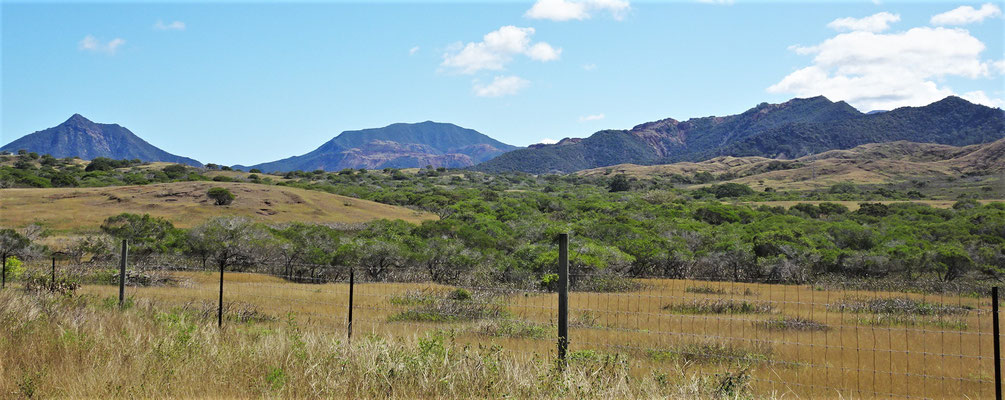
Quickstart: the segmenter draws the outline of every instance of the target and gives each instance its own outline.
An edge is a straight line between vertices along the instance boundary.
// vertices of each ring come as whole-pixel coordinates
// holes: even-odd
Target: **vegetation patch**
[[[540,324],[531,322],[511,319],[498,319],[487,321],[476,328],[476,332],[483,335],[497,337],[525,338],[532,339],[544,339],[556,336],[555,326]]]
[[[422,291],[391,299],[392,304],[400,305],[413,306],[412,308],[392,315],[387,319],[392,322],[406,321],[417,322],[461,322],[503,317],[506,313],[505,309],[499,304],[495,302],[493,296],[485,294],[479,295],[473,295],[465,289],[457,289],[452,291],[438,293],[430,291]]]
[[[974,309],[971,305],[954,305],[939,303],[935,303],[904,297],[889,298],[868,299],[856,298],[846,298],[834,304],[828,305],[828,310],[836,312],[863,313],[899,315],[934,316],[965,315]]]
[[[878,314],[874,315],[860,317],[856,319],[856,323],[863,325],[880,327],[901,326],[911,327],[916,326],[927,326],[945,329],[960,330],[967,330],[969,326],[966,321],[956,318],[924,317],[905,315],[883,314]]]
[[[647,356],[651,359],[658,362],[681,362],[703,364],[748,363],[762,363],[771,360],[771,349],[767,346],[746,347],[716,342],[692,342],[679,344],[671,348],[665,349],[655,349],[647,351]]]
[[[669,304],[663,307],[664,310],[674,313],[683,314],[760,314],[771,313],[776,310],[771,304],[764,302],[739,301],[723,299],[702,299],[688,302]]]
[[[223,302],[223,316],[226,321],[245,323],[278,321],[277,317],[260,311],[255,305],[241,302]],[[218,303],[205,301],[199,302],[192,301],[176,308],[174,312],[178,314],[184,314],[207,320],[218,318],[219,307]]]
[[[755,296],[759,295],[755,291],[749,288],[729,290],[708,285],[703,286],[689,286],[685,288],[685,293],[720,295],[732,295]]]
[[[782,317],[778,318],[755,322],[754,325],[762,329],[773,331],[784,331],[788,330],[803,331],[826,331],[831,328],[824,323],[801,317]]]

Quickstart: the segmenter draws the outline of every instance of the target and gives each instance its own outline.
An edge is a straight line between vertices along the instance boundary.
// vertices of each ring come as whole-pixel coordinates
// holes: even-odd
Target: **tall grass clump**
[[[670,312],[680,314],[761,314],[774,312],[775,308],[771,304],[764,302],[753,302],[744,300],[740,301],[724,299],[702,299],[686,302],[676,303],[665,305],[662,309]]]

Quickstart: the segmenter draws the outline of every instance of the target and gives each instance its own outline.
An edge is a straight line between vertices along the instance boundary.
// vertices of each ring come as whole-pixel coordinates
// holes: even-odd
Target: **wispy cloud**
[[[411,48],[408,50],[409,55],[413,55],[417,53],[420,49],[420,47],[419,46],[415,46]]]
[[[631,8],[628,0],[538,0],[523,16],[533,19],[544,19],[556,21],[582,20],[591,18],[595,11],[608,12],[615,20],[622,20]]]
[[[168,23],[159,20],[153,25],[153,29],[163,31],[182,31],[186,29],[186,24],[181,21],[175,21]]]
[[[87,35],[79,42],[78,46],[79,50],[97,53],[103,53],[111,55],[115,54],[119,48],[127,42],[121,38],[115,38],[105,42],[103,42],[92,35]]]
[[[531,43],[531,37],[535,32],[534,28],[522,28],[514,26],[504,26],[499,29],[486,34],[481,42],[470,42],[464,45],[456,44],[443,56],[442,66],[464,74],[473,74],[482,70],[502,70],[517,55],[523,55],[533,60],[545,62],[559,59],[562,50],[544,42]]]
[[[605,118],[605,115],[602,113],[598,114],[597,114],[582,116],[578,117],[580,122],[594,121],[601,120]]]
[[[1001,10],[997,5],[990,3],[985,3],[980,9],[976,9],[970,6],[962,6],[946,12],[935,15],[930,19],[930,23],[934,25],[964,25],[972,23],[981,22],[985,19],[1001,15]]]
[[[592,71],[596,70],[597,66],[596,64],[591,63],[589,64],[585,64],[581,67],[585,70],[588,71]]]
[[[836,19],[827,25],[829,28],[840,31],[854,31],[881,32],[889,29],[891,23],[900,21],[900,15],[887,12],[881,12],[873,15],[861,18],[855,18],[849,17]]]
[[[475,80],[473,88],[475,95],[481,97],[499,97],[516,94],[523,89],[529,86],[530,82],[522,78],[515,76],[496,76],[491,83],[485,85]]]

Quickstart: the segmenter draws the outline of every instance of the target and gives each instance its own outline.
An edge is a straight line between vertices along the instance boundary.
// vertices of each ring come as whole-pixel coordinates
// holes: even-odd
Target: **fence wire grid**
[[[658,276],[620,277],[600,272],[574,271],[568,275],[568,363],[608,356],[627,357],[635,374],[656,374],[684,369],[698,373],[748,372],[754,393],[796,397],[941,398],[995,398],[995,329],[991,293],[971,294],[948,290],[938,293],[848,289],[843,287],[693,279],[672,279]],[[531,284],[466,278],[454,284],[431,269],[389,266],[379,271],[362,267],[270,262],[227,268],[222,275],[223,303],[219,303],[221,276],[219,266],[191,258],[164,258],[127,256],[124,301],[150,301],[166,308],[196,313],[215,323],[222,308],[222,324],[279,324],[292,317],[302,326],[358,337],[368,335],[408,337],[446,331],[457,341],[477,345],[496,345],[515,356],[558,358],[560,314],[556,282],[546,279]],[[60,260],[34,267],[51,276],[53,287],[66,278],[81,284],[78,292],[113,298],[119,297],[119,258],[113,261],[77,264]]]

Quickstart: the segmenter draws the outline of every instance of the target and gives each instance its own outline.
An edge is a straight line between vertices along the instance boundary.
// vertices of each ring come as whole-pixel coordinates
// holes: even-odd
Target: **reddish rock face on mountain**
[[[455,168],[468,167],[517,148],[495,140],[476,131],[449,124],[428,121],[414,124],[395,124],[380,128],[344,132],[315,150],[303,155],[266,163],[249,166],[234,166],[243,169],[257,168],[265,171],[318,170],[334,171],[349,168],[365,168],[370,169],[423,167],[427,166]]]
[[[762,103],[740,114],[694,118],[682,121],[669,118],[638,125],[629,130],[604,130],[585,138],[567,138],[553,145],[537,145],[507,153],[476,166],[476,170],[488,172],[518,171],[532,173],[569,172],[620,164],[654,165],[686,161],[702,161],[721,156],[755,156],[771,158],[791,159],[836,149],[846,149],[869,143],[883,143],[901,140],[959,146],[991,142],[1005,137],[1005,112],[951,96],[923,107],[906,107],[884,112],[864,114],[842,101],[833,102],[822,96],[789,100],[779,104]]]

